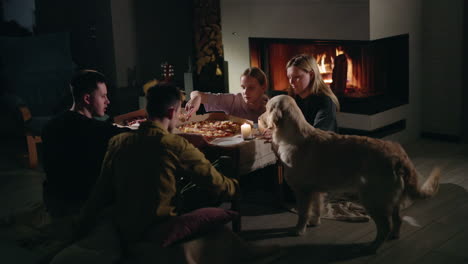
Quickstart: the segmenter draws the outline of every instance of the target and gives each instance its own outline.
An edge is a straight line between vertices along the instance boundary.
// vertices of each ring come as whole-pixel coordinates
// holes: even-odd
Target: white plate
[[[129,128],[133,130],[137,130],[139,128],[140,124],[138,123],[134,124],[130,126],[119,125],[119,124],[114,123],[114,125],[120,128]]]
[[[217,138],[210,142],[212,144],[220,146],[228,146],[238,144],[243,142],[244,140],[239,136],[234,136],[236,137],[231,137]]]

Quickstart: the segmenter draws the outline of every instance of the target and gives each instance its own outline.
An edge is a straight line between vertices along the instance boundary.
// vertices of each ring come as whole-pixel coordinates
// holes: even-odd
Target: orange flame
[[[316,59],[320,72],[325,83],[329,84],[333,83],[332,75],[334,66],[334,57],[326,54],[328,53],[317,54]],[[357,79],[353,73],[353,62],[342,49],[335,48],[335,52],[336,56],[344,54],[347,59],[347,87],[359,88],[359,83]]]

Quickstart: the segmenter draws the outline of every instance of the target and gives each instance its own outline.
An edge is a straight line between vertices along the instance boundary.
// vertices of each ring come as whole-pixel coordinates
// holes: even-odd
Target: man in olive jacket
[[[220,173],[198,149],[182,137],[171,133],[178,123],[178,117],[182,100],[182,94],[177,87],[170,85],[159,85],[150,89],[147,94],[147,105],[148,121],[142,123],[136,132],[119,134],[111,139],[102,166],[102,171],[90,198],[86,203],[82,212],[82,230],[88,229],[95,223],[97,215],[105,207],[112,205],[112,219],[124,243],[138,242],[150,227],[165,221],[171,216],[177,215],[176,200],[178,192],[177,187],[177,180],[181,177],[190,177],[193,183],[209,191],[215,196],[225,200],[232,198],[239,190],[238,180],[229,178]]]

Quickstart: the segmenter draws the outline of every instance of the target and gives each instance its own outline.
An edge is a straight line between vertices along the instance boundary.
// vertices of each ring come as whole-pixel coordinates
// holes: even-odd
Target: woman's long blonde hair
[[[298,67],[300,69],[308,73],[312,71],[314,74],[314,80],[309,85],[306,89],[310,89],[311,94],[323,94],[331,98],[336,107],[336,110],[339,111],[340,105],[338,99],[331,89],[323,80],[320,73],[316,60],[311,56],[307,54],[301,54],[295,56],[291,59],[290,59],[286,65],[286,69],[292,66]],[[290,85],[288,89],[288,94],[292,96],[295,95],[294,91]]]

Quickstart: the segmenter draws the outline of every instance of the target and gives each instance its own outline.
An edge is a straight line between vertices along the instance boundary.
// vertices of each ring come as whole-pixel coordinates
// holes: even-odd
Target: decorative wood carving
[[[196,77],[196,86],[201,90],[215,92],[224,92],[224,57],[221,30],[220,11],[220,0],[194,0],[194,30]]]
[[[196,64],[197,68],[196,70],[197,74],[200,74],[203,67],[208,63],[215,62],[218,57],[223,57],[223,52],[220,19],[220,11],[219,0],[195,0],[194,15],[194,27],[196,55]]]

